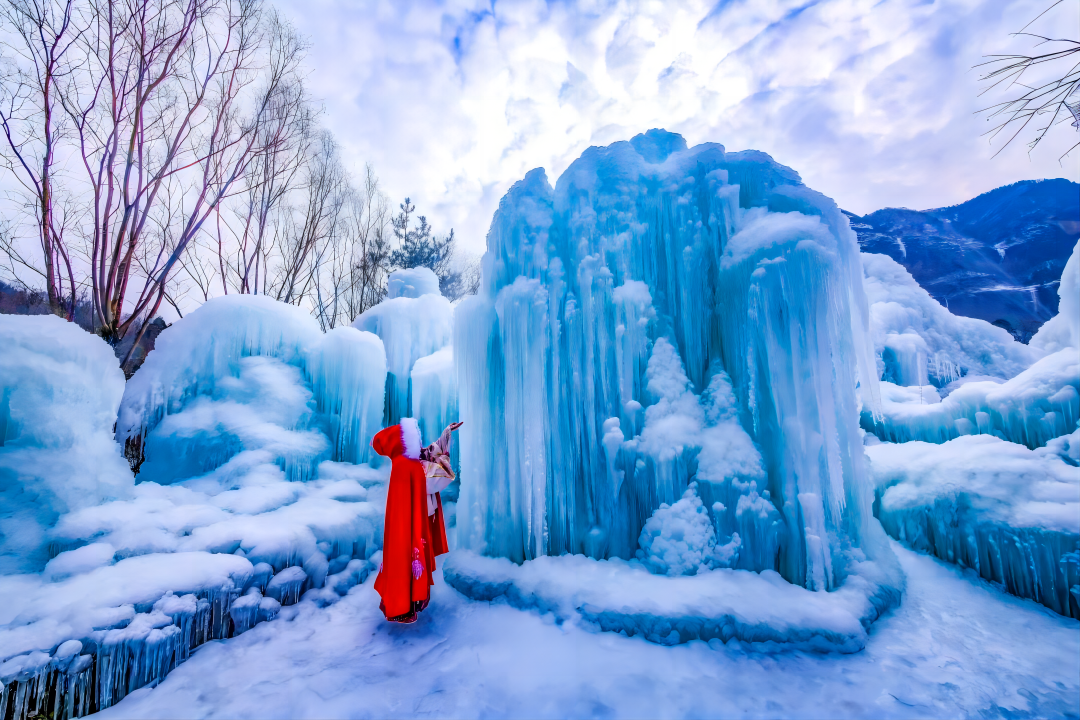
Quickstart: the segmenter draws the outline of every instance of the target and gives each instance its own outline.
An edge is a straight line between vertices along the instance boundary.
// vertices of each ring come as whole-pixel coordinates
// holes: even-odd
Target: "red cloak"
[[[383,599],[380,607],[388,619],[409,615],[422,609],[429,601],[436,556],[448,552],[441,500],[439,496],[435,514],[428,516],[426,474],[420,458],[421,445],[419,429],[414,419],[406,418],[398,425],[384,429],[374,436],[371,445],[378,454],[391,458],[392,466],[386,502],[382,562],[374,587]]]

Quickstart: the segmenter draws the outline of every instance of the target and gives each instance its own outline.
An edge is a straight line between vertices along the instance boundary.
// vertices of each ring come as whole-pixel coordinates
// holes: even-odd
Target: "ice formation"
[[[0,318],[0,333],[22,351],[3,355],[5,442],[0,457],[20,474],[0,470],[5,494],[11,489],[20,538],[33,538],[39,548],[36,567],[25,566],[6,605],[0,630],[0,716],[22,718],[40,712],[64,718],[110,706],[136,688],[161,678],[203,641],[241,633],[303,599],[325,606],[362,582],[378,562],[386,473],[360,463],[383,416],[387,361],[379,337],[344,327],[323,334],[315,320],[297,308],[259,296],[213,299],[160,334],[156,348],[125,388],[111,348],[74,326],[52,318]],[[36,534],[21,532],[31,516],[40,526]],[[126,446],[139,482],[119,451]],[[86,471],[87,459],[100,461]]]
[[[802,185],[797,174],[758,152],[727,153],[717,144],[688,148],[680,136],[654,129],[630,141],[587,150],[551,188],[542,170],[533,170],[504,196],[489,231],[482,292],[456,307],[453,344],[462,427],[462,486],[458,512],[458,546],[518,561],[570,552],[598,558],[633,557],[645,522],[662,503],[677,503],[693,477],[725,545],[740,535],[738,568],[778,571],[786,580],[811,589],[835,589],[855,562],[848,553],[855,546],[876,557],[889,552],[871,531],[871,495],[858,423],[857,382],[873,408],[877,382],[856,238],[834,203]]]
[[[933,386],[942,388],[965,376],[993,377],[1001,381],[1012,378],[1042,356],[1044,352],[1018,342],[1005,330],[978,319],[953,315],[918,284],[906,269],[886,255],[863,254],[864,285],[870,306],[870,327],[879,369],[883,380],[902,386]]]
[[[1076,428],[1080,415],[1080,353],[1074,348],[1066,348],[1043,358],[1005,382],[982,378],[964,378],[945,387],[947,394],[943,399],[933,386],[904,387],[885,382],[881,382],[882,416],[876,422],[864,411],[863,426],[884,440],[896,442],[915,440],[939,443],[964,435],[991,434],[1006,440],[1036,448]]]
[[[1080,429],[1036,450],[987,435],[962,437],[938,445],[919,442],[901,444],[881,443],[867,448],[880,498],[878,516],[889,533],[912,547],[976,570],[983,578],[1002,585],[1011,593],[1036,600],[1065,616],[1080,618]]]
[[[1080,537],[1080,457],[1076,456],[1080,438],[1080,272],[1079,243],[1067,264],[1059,286],[1059,314],[1045,324],[1028,347],[1012,341],[1004,333],[982,321],[955,317],[917,288],[896,264],[879,256],[864,256],[873,337],[883,340],[878,347],[886,380],[881,383],[881,415],[862,414],[869,454],[878,493],[877,514],[889,534],[915,548],[970,568],[1014,594],[1036,600],[1065,616],[1078,617]],[[917,350],[901,362],[896,339]]]
[[[353,327],[376,334],[382,340],[386,355],[386,396],[383,423],[387,426],[397,423],[400,418],[409,416],[413,403],[411,393],[412,368],[418,359],[432,354],[450,344],[454,319],[450,302],[440,294],[437,276],[428,268],[412,268],[391,273],[388,283],[387,299],[366,311],[355,320]]]

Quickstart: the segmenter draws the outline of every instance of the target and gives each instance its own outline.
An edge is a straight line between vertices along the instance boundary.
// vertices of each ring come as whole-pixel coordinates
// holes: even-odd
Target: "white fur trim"
[[[404,449],[404,455],[411,459],[419,459],[422,446],[421,441],[421,437],[417,421],[413,418],[401,418],[400,424]]]

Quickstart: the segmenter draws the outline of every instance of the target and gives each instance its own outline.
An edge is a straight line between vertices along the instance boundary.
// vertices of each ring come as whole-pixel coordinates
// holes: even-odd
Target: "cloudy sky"
[[[971,69],[985,54],[1030,50],[1031,40],[1008,37],[1043,10],[1049,2],[954,0],[737,0],[540,2],[536,1],[277,0],[279,7],[312,42],[310,87],[325,106],[324,123],[335,133],[352,168],[371,162],[395,204],[408,194],[442,234],[452,225],[468,251],[481,253],[493,211],[509,186],[533,167],[545,167],[552,182],[585,148],[625,139],[654,126],[682,133],[690,145],[713,140],[732,150],[759,149],[797,170],[808,185],[835,198],[841,207],[860,214],[891,205],[922,209],[953,204],[1020,179],[1080,176],[1080,151],[1059,162],[1058,157],[1076,138],[1074,129],[1062,125],[1030,157],[1021,141],[992,157],[1001,146],[980,136],[990,124],[973,113],[1001,95],[980,96],[979,71]],[[1076,35],[1078,3],[1068,2],[1032,29]]]

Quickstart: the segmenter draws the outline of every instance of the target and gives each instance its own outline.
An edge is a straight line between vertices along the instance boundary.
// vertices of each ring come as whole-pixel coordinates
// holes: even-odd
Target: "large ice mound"
[[[871,531],[871,491],[862,448],[856,387],[861,383],[868,408],[875,409],[877,380],[856,237],[833,201],[805,187],[795,172],[754,151],[729,153],[715,143],[689,148],[678,135],[653,129],[633,140],[587,150],[551,187],[542,169],[531,171],[503,197],[488,234],[482,292],[457,306],[453,344],[462,427],[459,547],[519,561],[572,552],[598,558],[633,558],[645,523],[662,504],[675,505],[695,478],[719,546],[728,548],[733,567],[780,573],[787,581],[812,589],[840,588],[854,565],[851,548],[888,563],[889,549]]]

